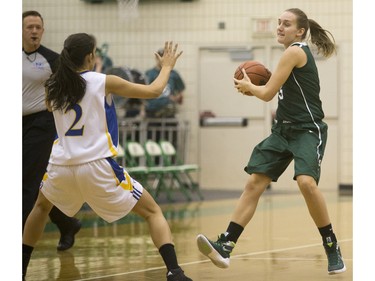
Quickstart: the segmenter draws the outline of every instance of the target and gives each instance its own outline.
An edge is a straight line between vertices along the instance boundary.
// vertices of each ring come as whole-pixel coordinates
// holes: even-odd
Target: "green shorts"
[[[294,181],[298,175],[308,175],[313,177],[317,183],[319,182],[321,170],[320,170],[326,144],[328,127],[326,123],[322,121],[314,123],[289,123],[280,121],[272,126],[272,134],[255,147],[248,163],[244,169],[248,174],[257,173],[261,173],[266,175],[276,182],[280,176],[286,169],[292,160],[294,160]]]

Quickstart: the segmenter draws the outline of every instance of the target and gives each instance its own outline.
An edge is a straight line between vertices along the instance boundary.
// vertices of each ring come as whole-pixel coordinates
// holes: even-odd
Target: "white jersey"
[[[111,95],[105,96],[105,86],[106,74],[89,71],[80,74],[86,81],[86,91],[83,99],[70,110],[66,112],[59,110],[53,111],[57,133],[57,138],[53,145],[49,162],[56,165],[74,165],[86,163],[96,160],[115,156],[117,155],[118,137],[118,130],[115,106]]]

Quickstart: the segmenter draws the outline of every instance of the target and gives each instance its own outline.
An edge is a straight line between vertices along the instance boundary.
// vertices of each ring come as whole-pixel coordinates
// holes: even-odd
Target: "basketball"
[[[267,83],[271,76],[271,72],[261,63],[260,62],[251,60],[252,61],[246,61],[240,64],[237,68],[234,74],[234,78],[239,80],[243,79],[242,67],[243,68],[244,68],[252,83],[255,85],[259,86],[264,85]]]

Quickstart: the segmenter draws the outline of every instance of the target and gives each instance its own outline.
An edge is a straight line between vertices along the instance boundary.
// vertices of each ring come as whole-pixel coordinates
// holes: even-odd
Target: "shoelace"
[[[339,254],[338,250],[336,246],[333,246],[332,249],[328,249],[327,252],[328,257],[329,261],[334,262],[335,264],[339,264],[338,263],[340,259],[340,252]]]
[[[228,252],[228,254],[229,252],[230,254],[233,249],[233,247],[232,243],[234,242],[227,241],[225,236],[226,235],[222,234],[218,237],[217,244],[218,242],[221,246],[222,245],[224,251]]]

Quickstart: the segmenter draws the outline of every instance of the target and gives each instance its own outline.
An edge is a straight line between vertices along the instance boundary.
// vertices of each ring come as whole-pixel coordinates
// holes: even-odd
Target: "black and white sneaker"
[[[184,271],[180,268],[176,268],[178,269],[174,269],[167,272],[167,281],[193,281],[193,280],[186,276],[185,277]]]

